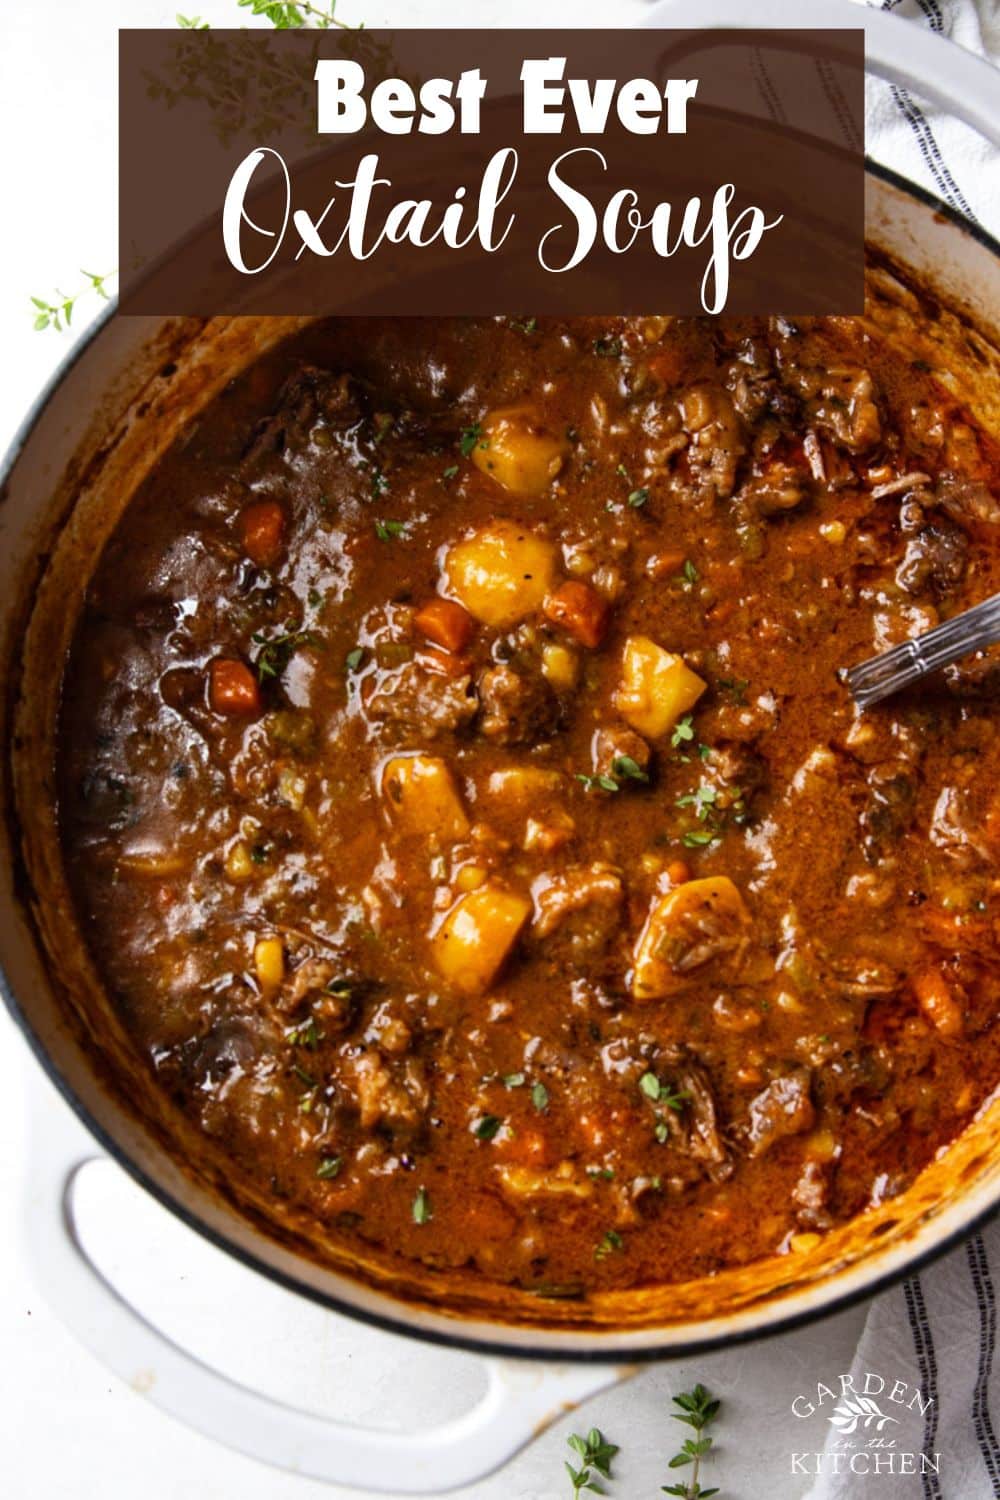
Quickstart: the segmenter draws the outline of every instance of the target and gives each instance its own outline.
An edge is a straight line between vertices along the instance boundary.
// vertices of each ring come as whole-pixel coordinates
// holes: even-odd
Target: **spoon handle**
[[[844,672],[842,676],[853,698],[861,709],[865,710],[905,687],[977,650],[1000,642],[1000,593],[921,635],[910,639]]]

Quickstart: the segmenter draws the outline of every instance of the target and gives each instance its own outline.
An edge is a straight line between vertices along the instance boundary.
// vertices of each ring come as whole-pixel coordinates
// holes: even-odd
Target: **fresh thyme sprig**
[[[606,1492],[594,1472],[607,1479],[612,1478],[611,1467],[612,1460],[619,1451],[619,1447],[606,1441],[599,1429],[593,1427],[584,1438],[574,1433],[568,1440],[568,1444],[581,1461],[579,1468],[575,1468],[568,1460],[564,1463],[573,1487],[572,1491],[574,1498],[586,1490],[603,1496]]]
[[[295,629],[290,625],[270,637],[265,631],[255,632],[251,638],[253,644],[257,649],[253,660],[261,683],[273,678],[280,677],[292,656],[305,647],[314,644],[314,638],[309,631]]]
[[[640,783],[649,783],[649,776],[637,763],[633,758],[627,755],[620,755],[613,758],[610,774],[576,773],[575,779],[583,784],[586,791],[590,792],[598,789],[614,793],[618,792],[624,782],[633,781]]]
[[[699,1481],[701,1463],[712,1448],[713,1440],[710,1436],[704,1436],[705,1430],[717,1417],[721,1404],[699,1382],[692,1391],[672,1398],[679,1411],[671,1413],[672,1418],[693,1428],[697,1436],[685,1440],[680,1450],[669,1462],[669,1468],[676,1469],[691,1465],[691,1474],[687,1480],[661,1487],[664,1494],[677,1497],[681,1500],[705,1500],[720,1493],[718,1487],[703,1488]]]
[[[250,10],[253,16],[263,16],[277,29],[292,29],[310,26],[323,30],[333,28],[350,29],[349,24],[338,19],[335,14],[336,0],[324,7],[314,5],[307,0],[264,0],[236,0],[239,6]]]
[[[106,301],[109,295],[104,284],[118,273],[114,271],[98,274],[81,269],[80,274],[87,278],[87,284],[70,295],[57,290],[55,294],[57,301],[52,301],[34,296],[29,299],[34,307],[34,329],[40,331],[49,328],[59,331],[70,327],[75,306],[81,297],[93,291]]]
[[[308,29],[324,31],[335,27],[344,30],[362,30],[336,17],[336,0],[331,0],[326,4],[315,4],[310,0],[237,0],[237,5],[257,17],[263,17],[276,29]],[[34,312],[34,327],[37,332],[48,328],[60,333],[71,326],[74,309],[81,296],[94,292],[107,300],[108,294],[104,285],[117,273],[113,271],[101,274],[82,271],[88,284],[70,296],[56,290],[55,301],[31,296]],[[177,13],[176,22],[179,29],[191,31],[209,31],[211,25],[199,16]],[[190,92],[192,80],[184,79],[184,87]]]
[[[295,29],[312,27],[321,31],[337,27],[341,29],[352,29],[349,24],[335,17],[336,0],[324,7],[312,4],[310,0],[237,0],[238,6],[249,10],[253,16],[266,18],[275,29]],[[179,28],[191,30],[210,30],[209,23],[197,16],[189,17],[178,13],[176,18]]]

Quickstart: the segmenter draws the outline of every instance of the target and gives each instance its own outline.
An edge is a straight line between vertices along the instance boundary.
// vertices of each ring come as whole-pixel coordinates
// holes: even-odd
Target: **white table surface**
[[[12,1500],[79,1500],[98,1493],[105,1500],[176,1500],[307,1500],[360,1493],[277,1473],[182,1428],[101,1368],[66,1332],[37,1295],[20,1241],[22,1190],[32,1171],[33,1113],[64,1109],[4,1011],[0,1012],[0,1492]],[[0,244],[3,352],[0,362],[0,451],[5,446],[37,390],[72,345],[72,336],[33,332],[28,296],[76,288],[78,265],[101,272],[115,266],[116,27],[173,25],[175,5],[154,0],[28,0],[4,6],[0,50],[0,121],[4,146],[0,169],[7,212]],[[377,1425],[434,1423],[462,1410],[483,1379],[475,1360],[360,1328],[306,1303],[231,1262],[169,1216],[110,1164],[91,1167],[81,1187],[83,1230],[99,1261],[141,1308],[183,1344],[249,1385],[318,1411]],[[721,1484],[729,1500],[798,1500],[804,1481],[791,1478],[789,1452],[807,1436],[788,1414],[794,1392],[848,1366],[863,1309],[778,1340],[680,1364],[655,1366],[548,1430],[502,1472],[463,1493],[478,1500],[546,1500],[570,1493],[562,1465],[567,1434],[596,1422],[622,1449],[611,1493],[620,1497],[654,1496],[670,1478],[665,1464],[686,1431],[668,1420],[669,1397],[701,1379],[726,1401],[717,1458],[703,1482]],[[377,24],[603,24],[626,21],[642,3],[548,0],[542,17],[536,0],[487,0],[472,11],[449,0],[345,1],[344,18]],[[244,20],[233,0],[182,0],[182,7],[220,25]],[[80,305],[78,331],[99,306],[91,297]]]

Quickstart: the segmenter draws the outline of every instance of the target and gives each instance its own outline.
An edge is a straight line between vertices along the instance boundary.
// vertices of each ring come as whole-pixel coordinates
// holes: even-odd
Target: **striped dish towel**
[[[870,77],[866,89],[866,126],[868,154],[932,193],[958,213],[969,218],[1000,238],[1000,154],[967,126],[920,101],[907,90]],[[902,22],[923,26],[996,63],[1000,63],[1000,0],[857,0],[898,16]],[[1000,112],[1000,81],[998,77],[997,108]]]
[[[850,1372],[850,1386],[831,1400],[828,1433],[823,1451],[810,1461],[820,1473],[805,1500],[989,1500],[1000,1495],[1000,1363],[996,1362],[997,1292],[1000,1287],[1000,1222],[995,1222],[946,1257],[872,1302]],[[969,128],[925,104],[904,89],[869,78],[866,95],[867,153],[922,187],[994,235],[1000,236],[1000,155]],[[895,13],[903,24],[920,24],[1000,63],[1000,0],[858,0]],[[996,106],[1000,112],[1000,73]]]
[[[822,1452],[811,1454],[802,1462],[806,1472],[819,1475],[804,1500],[989,1500],[1000,1495],[1000,1369],[995,1368],[997,1328],[996,1290],[1000,1285],[1000,1223],[995,1222],[946,1257],[872,1302],[850,1371],[850,1386],[843,1392],[838,1380],[827,1401],[828,1435]]]

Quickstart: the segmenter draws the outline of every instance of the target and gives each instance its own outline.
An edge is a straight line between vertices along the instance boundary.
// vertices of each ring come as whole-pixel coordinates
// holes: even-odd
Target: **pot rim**
[[[382,1331],[472,1354],[528,1361],[599,1365],[610,1363],[645,1364],[712,1352],[722,1348],[762,1341],[832,1317],[878,1295],[963,1243],[1000,1213],[1000,1186],[993,1201],[936,1243],[856,1286],[833,1292],[820,1308],[808,1308],[773,1318],[765,1326],[691,1337],[665,1345],[601,1347],[605,1333],[545,1328],[518,1330],[540,1342],[535,1346],[504,1340],[504,1324],[496,1323],[497,1338],[464,1333],[458,1320],[446,1330],[422,1325],[407,1304],[384,1293],[386,1303],[400,1308],[398,1315],[354,1304],[272,1265],[206,1222],[140,1165],[82,1102],[52,1057],[16,997],[1,963],[0,996],[38,1063],[76,1117],[118,1167],[191,1230],[252,1271],[326,1309]],[[17,462],[64,380],[117,314],[118,297],[110,301],[51,374],[27,410],[0,461],[0,502]],[[966,218],[927,190],[866,155],[865,171],[899,192],[919,201],[1000,259],[1000,241],[976,221]],[[621,1338],[620,1330],[608,1330],[610,1336]],[[855,1270],[863,1273],[863,1260]]]

